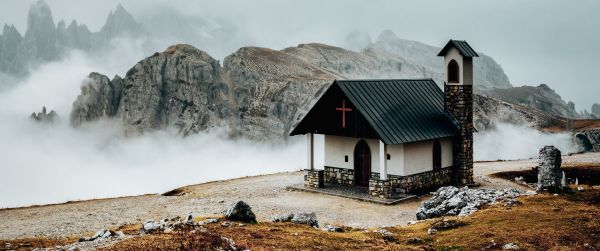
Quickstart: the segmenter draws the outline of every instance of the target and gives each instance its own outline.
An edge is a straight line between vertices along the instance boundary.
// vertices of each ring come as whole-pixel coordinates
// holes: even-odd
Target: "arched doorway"
[[[448,77],[448,82],[451,83],[458,83],[460,82],[459,75],[459,67],[458,63],[454,60],[451,60],[448,65],[447,71]]]
[[[371,153],[368,144],[364,140],[360,140],[355,147],[354,152],[354,170],[355,186],[368,186],[371,173]]]
[[[441,145],[439,141],[440,140],[435,140],[433,146],[433,170],[436,170],[441,169]]]

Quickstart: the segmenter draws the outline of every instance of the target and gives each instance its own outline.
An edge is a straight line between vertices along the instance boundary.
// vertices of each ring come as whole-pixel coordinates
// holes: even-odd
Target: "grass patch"
[[[189,229],[166,234],[162,233],[158,234],[138,235],[139,225],[124,226],[117,229],[137,236],[122,241],[103,250],[226,250],[229,246],[227,239],[233,240],[237,248],[256,250],[463,250],[502,249],[503,244],[514,243],[524,250],[600,250],[600,206],[589,201],[598,201],[600,197],[600,187],[588,187],[583,191],[576,191],[571,194],[558,196],[543,194],[518,198],[519,204],[512,206],[493,205],[465,217],[449,217],[424,221],[414,225],[385,228],[390,234],[383,234],[375,229],[366,230],[362,229],[345,228],[343,233],[328,232],[302,225],[283,223],[233,224],[229,227],[222,227],[220,223],[206,224],[204,231]],[[31,243],[28,249],[36,247],[49,247],[69,243],[65,240],[57,241],[38,239],[34,241],[20,240],[20,243]],[[428,230],[433,227],[439,229],[435,234],[429,234]]]

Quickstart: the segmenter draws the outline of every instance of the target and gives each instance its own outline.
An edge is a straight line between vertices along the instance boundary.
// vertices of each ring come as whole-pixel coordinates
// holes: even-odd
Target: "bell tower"
[[[478,57],[478,55],[469,45],[466,41],[454,40],[450,40],[438,54],[444,58],[444,107],[445,111],[452,115],[459,123],[459,134],[453,141],[453,161],[455,169],[455,183],[461,185],[469,185],[473,184],[473,98],[473,57]]]

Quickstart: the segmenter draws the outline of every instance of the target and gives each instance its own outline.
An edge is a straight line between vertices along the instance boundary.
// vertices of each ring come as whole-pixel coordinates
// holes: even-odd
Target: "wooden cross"
[[[342,103],[342,107],[337,107],[336,110],[342,112],[342,128],[345,128],[346,126],[346,112],[352,111],[352,109],[346,107],[345,101],[343,98]]]

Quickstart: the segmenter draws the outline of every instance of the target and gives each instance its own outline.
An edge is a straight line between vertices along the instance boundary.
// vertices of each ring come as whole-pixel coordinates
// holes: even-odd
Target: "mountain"
[[[27,74],[28,69],[43,63],[58,60],[67,50],[77,49],[89,52],[105,48],[111,39],[123,36],[138,36],[143,33],[141,25],[136,22],[131,14],[126,11],[120,4],[115,11],[110,13],[105,24],[99,32],[92,32],[83,24],[79,24],[74,20],[67,26],[63,20],[55,25],[50,8],[43,0],[40,0],[30,6],[27,19],[27,29],[23,37],[14,26],[5,25],[0,40],[0,72],[11,75],[22,76]]]
[[[293,126],[334,79],[353,78],[357,76],[380,77],[391,77],[402,78],[414,76],[416,68],[411,65],[404,67],[404,62],[367,51],[356,52],[324,44],[302,44],[298,46],[279,50],[255,47],[243,47],[225,58],[222,66],[208,54],[189,45],[174,45],[137,63],[123,78],[116,76],[112,79],[97,73],[90,74],[88,83],[81,87],[81,93],[75,102],[70,116],[72,124],[77,126],[83,123],[100,119],[112,118],[123,124],[127,133],[140,133],[174,126],[183,134],[195,133],[213,128],[228,127],[231,135],[258,140],[284,140]],[[485,130],[492,127],[495,120],[541,128],[557,124],[556,118],[534,109],[512,104],[477,94],[475,101],[475,119],[478,130]]]
[[[575,111],[575,105],[571,102],[568,103],[564,101],[558,93],[557,93],[546,84],[542,84],[536,87],[532,86],[524,86],[501,89],[495,88],[487,91],[489,95],[511,103],[536,108],[549,114],[562,117],[568,117],[577,118],[581,116]]]
[[[437,55],[441,48],[429,45],[416,41],[401,39],[389,29],[381,33],[374,42],[369,44],[364,50],[369,51],[378,55],[385,55],[398,58],[403,61],[405,65],[411,65],[418,69],[417,75],[424,75],[432,78],[438,83],[443,83],[443,71],[442,62]],[[492,58],[478,51],[480,57],[474,58],[474,85],[477,91],[484,91],[493,88],[508,88],[512,87],[508,78],[499,64]],[[365,36],[353,35],[353,37],[361,37],[365,41]],[[355,41],[357,40],[347,37],[347,41]]]

